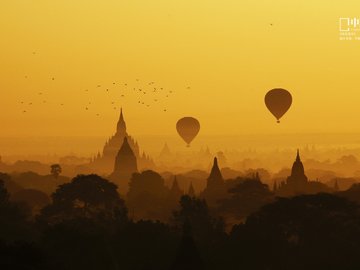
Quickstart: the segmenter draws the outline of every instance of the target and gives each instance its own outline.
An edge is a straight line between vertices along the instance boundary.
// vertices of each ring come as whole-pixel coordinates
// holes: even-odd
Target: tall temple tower
[[[218,188],[216,187],[221,186],[224,184],[224,180],[221,173],[218,165],[218,161],[216,157],[215,156],[213,166],[210,174],[207,180],[207,188]]]
[[[118,121],[116,130],[115,135],[109,138],[105,144],[102,153],[98,153],[98,154],[94,159],[91,165],[94,168],[99,172],[106,174],[110,174],[114,168],[114,163],[119,151],[123,144],[125,138],[127,139],[127,143],[136,157],[138,163],[138,167],[142,169],[151,169],[155,166],[152,160],[149,156],[144,153],[140,156],[140,151],[138,143],[127,133],[127,128],[122,108],[121,108],[120,112],[120,116]]]
[[[293,163],[291,175],[287,178],[287,184],[292,185],[302,185],[307,183],[308,181],[308,179],[306,175],[305,174],[303,163],[301,161],[299,150],[297,150],[297,154],[295,162]]]
[[[305,173],[304,167],[300,157],[299,149],[297,152],[296,159],[292,167],[291,175],[287,178],[286,183],[283,182],[279,185],[277,185],[276,193],[277,196],[283,197],[287,197],[299,195],[304,194],[315,194],[323,192],[330,192],[331,189],[324,184],[317,181],[309,181]]]
[[[116,157],[115,161],[114,170],[112,174],[110,175],[110,179],[118,185],[120,192],[127,191],[128,189],[128,183],[133,173],[138,172],[137,161],[136,157],[128,142],[127,137],[124,137],[123,143]]]
[[[117,124],[117,128],[116,135],[124,137],[128,135],[126,131],[126,125],[123,114],[122,108],[121,107],[120,113],[120,117]]]
[[[207,180],[207,185],[200,197],[203,197],[210,206],[216,206],[219,200],[225,198],[226,194],[226,185],[218,165],[218,161],[216,157],[215,156],[213,166],[211,170],[211,172]]]

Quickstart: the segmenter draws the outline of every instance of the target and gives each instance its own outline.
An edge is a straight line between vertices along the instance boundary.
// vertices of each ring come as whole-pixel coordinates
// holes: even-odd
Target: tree
[[[181,242],[174,262],[170,268],[170,270],[185,270],[183,269],[192,270],[199,270],[204,269],[204,264],[201,258],[198,250],[195,244],[192,233],[191,226],[189,220],[185,220],[183,227],[183,234]]]
[[[33,216],[34,216],[39,213],[41,209],[50,203],[50,199],[48,195],[41,191],[34,189],[23,189],[11,195],[11,201],[24,204],[29,207]]]
[[[233,230],[230,236],[232,244],[228,249],[229,255],[234,257],[227,260],[237,263],[236,268],[253,269],[292,269],[296,270],[305,269],[357,269],[360,264],[358,253],[360,246],[360,210],[359,206],[345,199],[329,194],[318,194],[316,195],[305,195],[292,198],[280,198],[274,203],[266,205],[259,211],[249,216],[244,224],[234,226]],[[241,261],[237,258],[242,254]]]
[[[11,176],[5,173],[1,173],[0,171],[0,180],[2,180],[7,191],[11,194],[12,194],[19,191],[23,189],[23,187],[13,180]]]
[[[180,198],[180,210],[174,212],[172,216],[178,230],[182,228],[186,230],[186,226],[191,229],[191,239],[189,239],[188,234],[185,234],[184,245],[188,245],[189,249],[191,245],[192,240],[199,250],[200,256],[205,262],[204,269],[212,269],[211,266],[219,257],[223,245],[226,238],[224,222],[222,218],[218,217],[214,217],[210,214],[209,209],[205,200],[185,195]],[[184,256],[187,254],[179,254],[178,255]],[[185,228],[182,227],[185,223]],[[192,255],[196,255],[193,252]]]
[[[206,239],[209,240],[209,235],[214,236],[214,234],[222,234],[224,231],[224,226],[222,218],[213,218],[210,214],[206,201],[195,197],[191,197],[187,195],[183,195],[180,200],[180,210],[173,212],[173,219],[175,223],[178,228],[182,226],[185,222],[189,222],[191,227],[194,234],[195,239],[202,241]]]
[[[21,241],[26,241],[31,237],[32,229],[27,220],[27,211],[23,208],[9,200],[10,196],[6,189],[2,180],[0,180],[0,241],[8,242]]]
[[[177,249],[180,236],[168,225],[159,221],[145,220],[140,220],[136,222],[129,222],[127,226],[112,238],[117,257],[121,265],[121,269],[167,269],[172,262]]]
[[[168,206],[167,201],[169,194],[169,189],[165,186],[163,177],[157,173],[151,170],[147,170],[140,173],[134,173],[131,178],[129,184],[129,191],[127,195],[127,201],[131,214],[136,216],[137,218],[154,219],[162,220],[167,219],[171,212]]]
[[[82,218],[97,220],[118,220],[123,221],[127,220],[127,210],[124,202],[119,196],[116,185],[97,175],[94,174],[90,175],[79,175],[73,179],[71,183],[67,183],[59,186],[55,193],[51,194],[53,200],[52,204],[44,208],[41,213],[40,220],[44,220],[48,224],[52,224],[60,222],[64,220]]]
[[[50,170],[51,175],[53,175],[55,179],[57,179],[61,173],[62,171],[62,169],[60,165],[58,164],[54,164],[52,165],[51,166],[51,172]]]
[[[230,198],[222,200],[219,206],[219,211],[224,214],[234,216],[241,219],[258,210],[264,205],[273,201],[274,197],[273,193],[269,190],[268,186],[258,181],[252,179],[248,179],[239,183],[234,187],[229,189],[228,193],[232,194]]]

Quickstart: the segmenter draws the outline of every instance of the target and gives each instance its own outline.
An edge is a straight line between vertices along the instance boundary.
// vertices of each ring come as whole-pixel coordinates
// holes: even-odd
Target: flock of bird
[[[102,84],[98,84],[80,91],[84,91],[84,94],[96,93],[97,97],[99,92],[104,95],[108,96],[108,105],[115,110],[119,109],[120,103],[124,104],[127,97],[129,97],[139,105],[147,108],[152,107],[161,108],[162,112],[167,112],[166,102],[176,91],[165,87],[158,84],[154,81],[148,81],[137,79],[126,82],[113,82],[105,86]],[[37,93],[39,97],[42,101],[38,101],[36,102],[33,100],[29,102],[24,101],[20,101],[22,113],[26,113],[36,104],[44,104],[51,103],[46,99],[47,91]],[[100,112],[96,112],[96,106],[98,103],[99,98],[90,97],[90,95],[85,95],[84,100],[89,99],[83,106],[83,110],[94,113],[97,116],[101,116]],[[64,103],[56,102],[55,105],[62,107],[67,105]],[[55,77],[49,78],[50,82],[56,81]],[[182,89],[190,90],[191,86],[187,86]],[[29,79],[29,77],[25,75],[25,79]],[[125,102],[131,102],[130,98]],[[100,105],[103,107],[104,103]]]
[[[150,107],[156,103],[160,103],[159,101],[164,98],[166,99],[170,97],[176,91],[166,89],[158,85],[153,81],[147,82],[143,82],[139,79],[135,79],[136,85],[132,85],[131,83],[121,83],[113,82],[111,88],[107,87],[103,87],[101,84],[97,84],[96,88],[103,91],[104,93],[109,95],[114,91],[121,94],[117,98],[113,98],[113,100],[109,105],[113,106],[114,110],[118,109],[116,106],[116,102],[119,101],[119,98],[124,98],[128,96],[130,92],[137,94],[137,102],[138,104],[146,107]],[[83,108],[87,111],[91,111],[92,102],[88,102],[88,104]],[[23,105],[34,106],[33,102],[27,102],[21,101],[20,103]],[[184,88],[190,91],[191,87],[188,86]],[[163,107],[162,111],[167,112],[167,108]],[[55,77],[50,77],[51,81],[55,81]],[[48,102],[44,99],[41,103],[45,104]],[[42,96],[44,92],[39,92],[38,95]],[[65,103],[60,103],[59,106],[65,106]],[[27,113],[27,109],[23,109],[23,113]],[[85,92],[90,92],[89,89],[85,89]],[[96,116],[100,116],[100,113],[96,113]],[[273,23],[268,24],[272,27]],[[31,53],[35,56],[36,52]],[[25,79],[28,79],[28,76],[25,76]],[[143,98],[145,97],[150,97],[147,99]]]

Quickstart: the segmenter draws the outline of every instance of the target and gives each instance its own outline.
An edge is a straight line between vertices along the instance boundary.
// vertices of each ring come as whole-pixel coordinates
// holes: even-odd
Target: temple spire
[[[120,111],[120,116],[117,126],[117,133],[118,133],[126,135],[126,125],[123,114],[122,107]]]
[[[292,176],[288,177],[287,182],[299,183],[303,183],[308,181],[307,176],[306,178],[304,167],[302,162],[301,161],[300,157],[299,150],[297,150],[297,156],[295,162],[294,161],[292,168],[291,175]]]
[[[222,179],[222,177],[218,164],[218,160],[216,156],[214,159],[213,165],[209,178],[217,178]]]
[[[215,156],[213,166],[211,170],[210,176],[208,177],[207,184],[208,188],[210,186],[218,185],[223,183],[223,178],[220,170],[218,165],[218,161],[216,157]]]

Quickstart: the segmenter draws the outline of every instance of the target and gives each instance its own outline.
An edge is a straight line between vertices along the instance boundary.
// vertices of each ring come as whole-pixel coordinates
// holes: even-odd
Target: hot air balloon
[[[187,143],[187,147],[190,147],[190,144],[195,137],[196,137],[199,132],[200,128],[200,124],[198,120],[192,117],[184,117],[177,121],[176,128],[178,133],[183,140]]]
[[[280,123],[280,120],[283,115],[288,111],[291,106],[292,102],[292,96],[289,91],[286,90],[281,88],[276,88],[271,90],[266,94],[265,99],[265,103],[269,111],[276,117],[277,121],[277,123]]]

